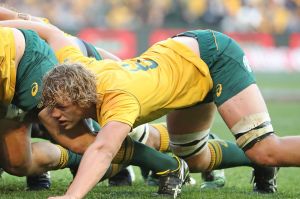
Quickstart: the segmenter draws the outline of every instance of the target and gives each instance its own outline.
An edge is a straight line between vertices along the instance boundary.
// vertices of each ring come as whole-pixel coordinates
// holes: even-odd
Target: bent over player
[[[98,61],[83,57],[80,51],[73,46],[60,30],[52,29],[32,23],[21,24],[34,29],[55,49],[59,61],[63,62],[67,59],[73,62],[81,62],[84,67],[79,64],[65,63],[55,68],[45,77],[44,98],[43,102],[49,107],[45,111],[58,120],[65,129],[71,129],[83,118],[96,118],[103,127],[96,140],[90,145],[86,151],[77,176],[66,193],[65,198],[83,197],[101,177],[104,173],[105,169],[118,149],[122,140],[126,137],[132,127],[152,120],[166,114],[171,143],[174,152],[187,160],[193,172],[233,166],[224,157],[232,156],[234,152],[230,143],[218,141],[211,144],[207,143],[208,131],[211,125],[215,109],[215,104],[224,121],[236,137],[238,145],[242,148],[250,159],[259,164],[273,166],[299,166],[299,155],[290,151],[296,151],[298,144],[299,137],[287,137],[279,138],[274,133],[265,104],[255,82],[251,69],[247,63],[245,55],[238,45],[230,38],[221,33],[209,30],[200,30],[187,32],[156,44],[139,57],[120,62],[108,61]],[[75,90],[86,91],[87,87],[82,87],[82,78],[91,85],[90,90],[85,92],[80,97],[74,94]],[[91,172],[90,165],[94,165]],[[96,170],[98,175],[93,175]],[[56,38],[49,31],[55,34]]]
[[[46,43],[38,37],[35,32],[28,30],[22,30],[1,27],[0,32],[3,39],[0,43],[3,44],[3,64],[1,76],[2,80],[1,86],[3,86],[2,94],[3,98],[1,102],[1,120],[5,125],[0,126],[4,128],[1,133],[1,143],[1,167],[11,174],[18,175],[31,175],[41,173],[39,172],[70,166],[70,161],[76,163],[79,156],[59,146],[47,142],[31,144],[29,131],[31,122],[31,116],[34,117],[39,108],[41,79],[48,70],[56,65],[56,59],[52,51]],[[178,174],[174,179],[178,179],[176,183],[179,191],[188,174],[186,163],[178,158],[173,158],[150,149],[141,144],[134,142],[128,137],[120,151],[115,158],[115,162],[126,165],[130,163],[141,166],[145,165],[156,172],[166,171],[162,175],[167,173]],[[142,151],[157,160],[152,163],[146,160],[137,157],[140,151]],[[113,165],[107,168],[109,175],[123,166],[121,165],[116,169]],[[80,137],[85,140],[94,139],[94,135],[87,134]],[[175,191],[167,192],[161,190],[158,194],[178,194]],[[16,156],[12,153],[18,150],[23,151]],[[78,129],[85,126],[81,125]],[[83,147],[79,146],[81,151]],[[13,56],[16,55],[16,60]],[[133,151],[134,147],[137,150]]]

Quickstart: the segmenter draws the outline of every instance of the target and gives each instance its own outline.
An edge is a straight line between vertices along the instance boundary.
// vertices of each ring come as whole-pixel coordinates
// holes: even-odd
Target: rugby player
[[[216,108],[237,139],[237,143],[254,162],[264,165],[275,166],[298,166],[297,154],[291,152],[286,148],[297,148],[290,137],[279,138],[274,133],[264,101],[255,82],[251,69],[241,48],[232,39],[221,33],[210,30],[201,30],[186,32],[156,44],[139,57],[120,62],[110,61],[98,61],[85,57],[59,29],[32,22],[17,21],[1,22],[1,24],[33,29],[37,31],[52,47],[56,52],[58,59],[62,64],[52,70],[44,79],[43,104],[48,107],[39,113],[44,122],[51,118],[56,118],[64,129],[71,130],[82,118],[92,118],[98,121],[103,127],[95,140],[86,150],[77,175],[63,198],[82,198],[98,181],[104,174],[105,170],[118,150],[121,143],[133,127],[167,114],[167,121],[172,150],[178,155],[186,159],[191,168],[195,172],[235,166],[242,158],[232,143],[218,140],[208,143],[208,134]],[[78,90],[83,94],[79,97],[73,94],[72,89]],[[90,88],[83,87],[81,81],[89,81]],[[65,60],[83,63],[64,63]]]
[[[169,147],[169,140],[168,133],[166,129],[163,124],[158,124],[150,125],[146,124],[145,126],[142,125],[130,133],[130,136],[137,140],[162,152],[166,152]],[[100,48],[91,45],[81,40],[76,37],[72,37],[72,38],[80,48],[80,49],[85,56],[94,57],[98,60],[105,59],[120,60],[118,57]],[[0,20],[6,20],[19,19],[28,20],[50,24],[48,19],[34,16],[24,13],[17,12],[8,8],[0,7]],[[221,187],[225,185],[225,180],[224,171],[212,171],[203,173],[202,178],[204,182],[202,187]],[[29,189],[33,189],[35,190],[43,188],[49,188],[50,186],[49,172],[41,175],[37,176],[28,177],[26,181]],[[114,178],[110,179],[108,183],[117,185],[120,184],[130,184],[130,176],[128,176],[128,171],[120,172],[120,176],[114,176]],[[42,131],[39,131],[40,137],[46,133],[41,134]],[[72,173],[77,171],[72,169]],[[38,125],[34,125],[34,127],[38,127]],[[122,173],[124,176],[123,178]]]
[[[3,65],[2,70],[7,68],[10,70],[4,70],[3,81],[3,96],[10,99],[1,100],[1,110],[3,121],[6,124],[4,132],[1,136],[3,144],[1,166],[10,173],[16,175],[30,175],[38,173],[41,171],[62,168],[66,167],[70,165],[69,161],[77,163],[81,159],[80,155],[71,156],[71,151],[67,150],[60,146],[45,142],[39,145],[32,143],[33,152],[30,151],[30,134],[28,134],[29,127],[32,121],[26,118],[35,115],[30,112],[37,112],[39,99],[38,94],[40,90],[37,89],[41,87],[40,80],[45,72],[50,69],[46,67],[54,67],[56,60],[51,50],[45,42],[36,36],[35,32],[28,30],[21,30],[1,27],[1,38],[5,40],[0,43],[6,48],[2,51],[8,53],[3,55],[6,61],[2,63]],[[126,165],[130,163],[140,166],[145,166],[157,172],[167,171],[162,174],[163,177],[169,176],[166,174],[171,174],[176,183],[178,190],[167,192],[160,190],[159,194],[177,194],[185,180],[188,174],[188,169],[186,163],[178,158],[162,154],[141,144],[133,142],[130,138],[127,138],[119,153],[114,157],[114,162]],[[18,156],[13,155],[5,150],[8,145],[6,142],[10,138],[15,141],[20,140],[18,146],[11,142],[10,151],[16,151],[15,148],[21,151],[25,151]],[[140,150],[152,157],[158,161],[150,162],[139,157]],[[14,57],[9,57],[9,52],[13,52],[17,48],[16,54],[18,59],[24,61],[19,64],[19,60],[16,64],[8,61],[14,60]],[[10,157],[16,161],[20,159],[24,162],[18,163],[23,166],[22,170],[14,165],[11,160],[5,160]],[[114,174],[111,170],[116,171],[123,166],[113,165],[108,168],[109,176]],[[85,139],[87,144],[91,138],[94,139],[94,135],[89,134],[80,135],[80,139]],[[59,137],[58,142],[64,140],[63,132],[53,138]],[[34,88],[29,87],[29,91],[25,84],[31,85],[30,81],[34,81]],[[76,147],[84,150],[81,144],[73,146],[76,152]],[[15,124],[21,125],[23,135],[17,134],[21,131],[17,128],[21,128]],[[75,129],[84,129],[85,125],[82,124]],[[17,38],[15,33],[19,34],[18,41],[11,41]],[[16,107],[20,107],[29,114],[25,113]],[[42,61],[46,65],[39,65]],[[17,81],[13,79],[17,75]],[[10,77],[12,83],[8,82]],[[17,73],[15,67],[17,66],[18,68]],[[19,88],[22,92],[19,95]],[[23,81],[18,81],[18,77]],[[56,153],[52,155],[54,149]],[[23,52],[19,53],[20,48]],[[6,128],[9,133],[5,132]],[[33,100],[29,98],[35,97]],[[15,44],[20,46],[15,47]],[[38,55],[37,58],[33,55]],[[53,57],[54,62],[51,62]],[[15,87],[14,82],[17,82]],[[28,96],[29,93],[33,96]],[[32,156],[35,158],[33,161]]]

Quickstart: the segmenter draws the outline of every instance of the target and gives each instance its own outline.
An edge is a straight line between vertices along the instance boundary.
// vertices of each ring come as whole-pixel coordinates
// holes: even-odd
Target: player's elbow
[[[56,51],[68,45],[72,45],[72,44],[66,36],[64,32],[58,28],[52,25],[48,25],[48,27],[46,33],[45,31],[43,36],[47,42],[52,48],[55,52]]]
[[[21,161],[16,161],[8,162],[8,164],[4,165],[3,168],[5,171],[12,175],[18,176],[21,177],[28,175],[30,170],[30,162],[25,160]]]

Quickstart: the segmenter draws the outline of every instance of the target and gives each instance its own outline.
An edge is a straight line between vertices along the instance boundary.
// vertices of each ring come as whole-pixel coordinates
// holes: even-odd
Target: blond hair
[[[97,100],[96,85],[96,79],[95,75],[86,69],[82,64],[78,63],[65,63],[55,67],[50,71],[43,77],[43,82],[42,101],[44,106],[54,107],[58,101],[61,102],[69,102],[78,104],[80,107],[84,108],[88,107],[92,104],[95,104]]]

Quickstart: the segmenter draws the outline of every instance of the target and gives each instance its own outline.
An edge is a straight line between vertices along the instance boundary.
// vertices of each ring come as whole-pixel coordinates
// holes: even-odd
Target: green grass
[[[246,167],[240,167],[226,170],[227,181],[225,187],[219,190],[199,190],[200,174],[193,174],[199,184],[193,187],[184,187],[181,198],[189,199],[198,198],[223,198],[227,199],[238,198],[242,199],[247,198],[251,199],[258,198],[300,198],[299,180],[300,170],[296,168],[282,168],[279,173],[278,182],[279,189],[278,193],[271,195],[259,195],[252,192],[250,181],[251,175],[251,169]],[[52,172],[52,187],[50,191],[30,192],[24,191],[25,187],[25,178],[19,178],[4,174],[2,179],[0,179],[0,199],[20,198],[24,199],[41,198],[46,198],[50,196],[63,194],[72,179],[69,170],[63,170]],[[278,135],[300,135],[300,101],[293,101],[289,100],[288,102],[275,99],[267,102],[272,120],[273,125]],[[116,199],[127,198],[134,199],[153,198],[152,193],[156,191],[156,187],[149,187],[145,185],[141,178],[138,170],[136,169],[137,178],[132,187],[123,187],[117,188],[108,187],[106,182],[99,184],[90,192],[86,198],[112,198]],[[280,92],[276,89],[290,89],[294,93],[299,94],[300,86],[300,74],[271,74],[273,75],[257,74],[258,83],[262,89],[270,89],[276,92]],[[227,129],[220,117],[217,115],[213,128],[213,132],[215,132],[222,138],[233,140],[231,133]]]
[[[257,81],[257,82],[262,88],[273,89],[294,89],[299,90],[300,88],[300,73],[259,73],[255,74]]]

